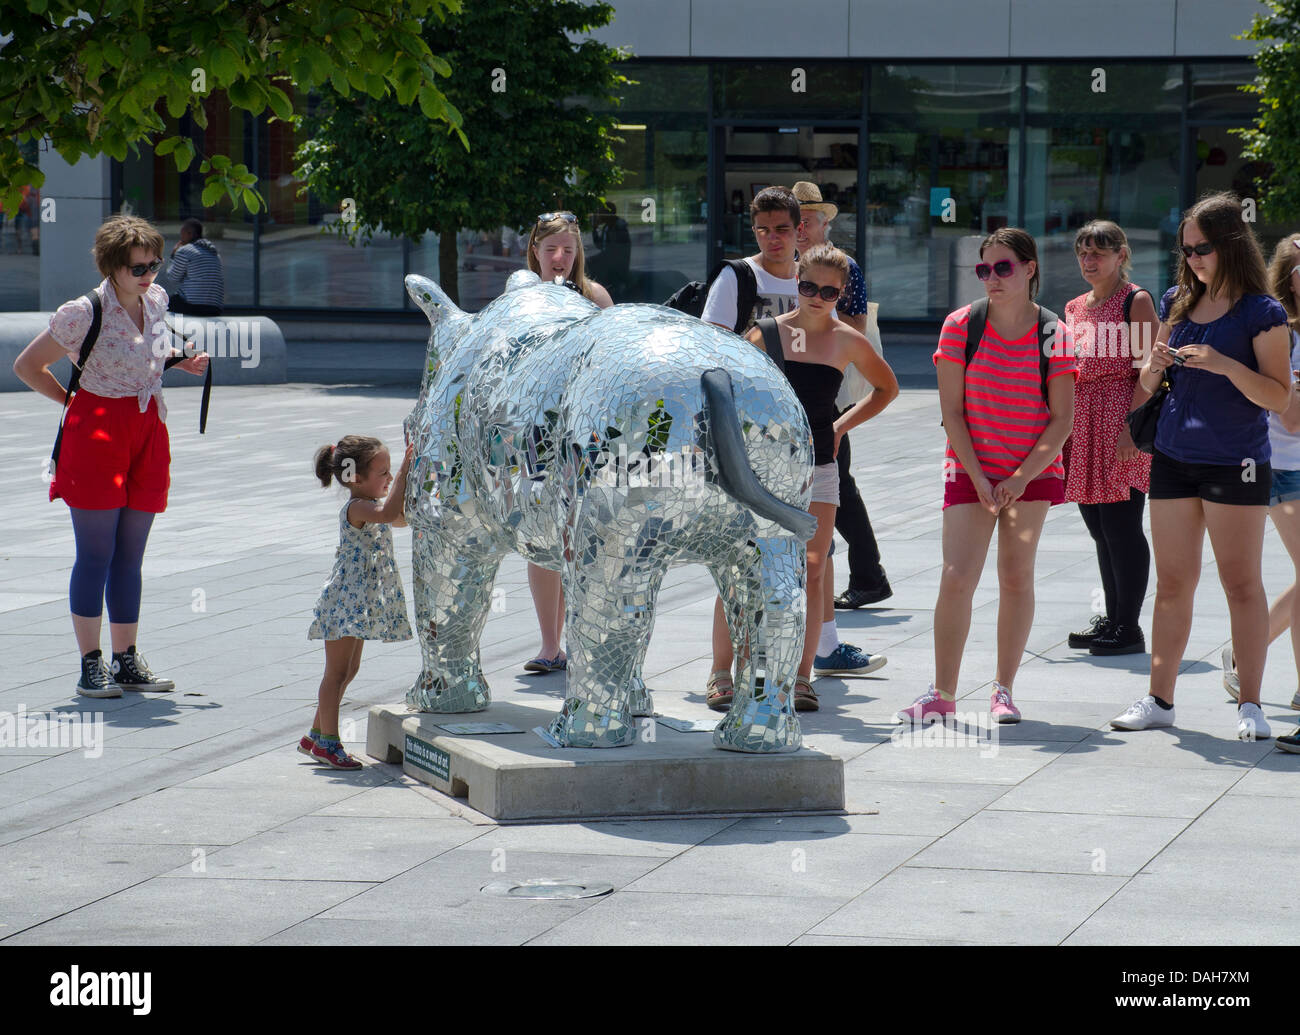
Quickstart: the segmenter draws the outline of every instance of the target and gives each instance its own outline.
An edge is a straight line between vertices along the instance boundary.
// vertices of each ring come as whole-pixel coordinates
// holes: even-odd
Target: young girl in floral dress
[[[351,492],[339,515],[340,540],[333,570],[317,602],[308,638],[325,640],[326,665],[311,731],[299,741],[298,751],[336,769],[359,769],[363,764],[343,750],[338,729],[338,716],[343,693],[358,671],[364,640],[402,641],[412,637],[399,572],[393,554],[391,526],[405,526],[404,503],[407,472],[413,455],[413,446],[408,446],[398,473],[392,476],[390,454],[379,439],[348,434],[335,445],[322,446],[315,455],[315,473],[326,489],[335,479]]]

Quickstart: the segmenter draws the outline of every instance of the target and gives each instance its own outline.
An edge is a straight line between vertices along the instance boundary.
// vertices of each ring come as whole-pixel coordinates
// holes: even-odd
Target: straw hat
[[[794,184],[792,192],[802,208],[811,208],[824,214],[828,223],[832,221],[838,213],[838,208],[835,204],[824,202],[819,188],[813,183],[806,181],[801,181]]]

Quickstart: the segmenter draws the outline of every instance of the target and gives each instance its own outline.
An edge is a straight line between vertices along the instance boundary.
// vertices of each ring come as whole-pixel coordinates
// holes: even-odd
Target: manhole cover
[[[568,880],[540,879],[521,881],[497,881],[482,887],[482,893],[493,896],[532,899],[578,899],[596,897],[612,892],[613,888],[609,883]]]

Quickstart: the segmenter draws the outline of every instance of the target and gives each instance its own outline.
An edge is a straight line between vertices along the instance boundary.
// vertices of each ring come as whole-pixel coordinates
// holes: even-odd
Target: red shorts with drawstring
[[[161,514],[166,508],[170,479],[170,441],[165,423],[158,418],[157,399],[152,397],[144,414],[140,412],[137,397],[107,398],[80,389],[74,396],[65,419],[63,439],[49,495],[51,501],[62,497],[70,507],[95,510],[125,508]]]

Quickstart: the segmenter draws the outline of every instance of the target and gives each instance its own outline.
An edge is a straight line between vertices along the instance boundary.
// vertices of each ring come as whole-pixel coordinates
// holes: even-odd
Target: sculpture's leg
[[[423,671],[406,696],[408,707],[426,712],[451,713],[482,711],[490,705],[490,694],[480,666],[479,642],[490,607],[492,587],[499,563],[499,555],[489,548],[452,541],[446,535],[413,529],[413,596],[417,628],[423,656]]]
[[[581,519],[575,526],[563,572],[566,607],[567,693],[564,707],[550,725],[550,733],[563,745],[573,747],[615,747],[633,744],[637,735],[636,714],[651,703],[639,675],[652,625],[655,602],[664,573],[664,566],[645,545],[646,533],[634,527],[611,528]]]
[[[806,557],[804,544],[790,537],[764,537],[751,544],[735,565],[715,569],[728,617],[737,656],[733,704],[714,733],[714,745],[723,749],[759,753],[797,751],[803,740],[793,705],[794,682],[803,649],[806,612]]]

